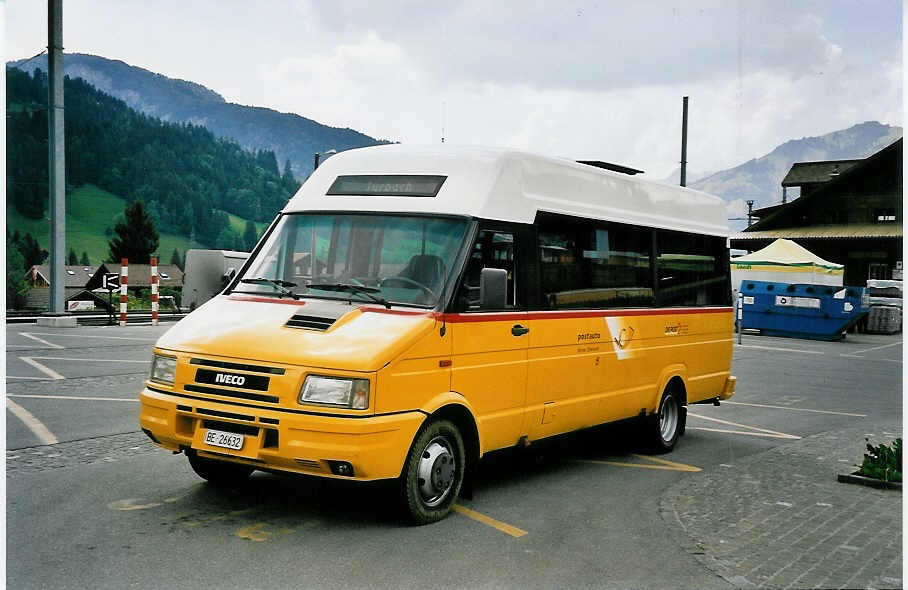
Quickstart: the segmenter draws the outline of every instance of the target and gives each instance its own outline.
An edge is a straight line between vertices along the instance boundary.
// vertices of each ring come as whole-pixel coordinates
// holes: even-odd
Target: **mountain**
[[[164,121],[190,123],[206,127],[218,137],[231,138],[248,150],[272,150],[281,164],[289,159],[293,173],[297,178],[305,179],[312,171],[314,153],[334,149],[338,151],[390,142],[373,138],[352,129],[330,127],[295,114],[278,112],[271,109],[247,106],[227,102],[220,94],[196,83],[170,78],[123,62],[93,55],[73,53],[64,55],[64,73],[72,78],[80,77],[100,90],[123,101],[133,109]],[[47,59],[44,55],[30,61],[20,60],[7,63],[30,73],[37,69],[47,72]]]
[[[782,194],[781,181],[795,162],[865,158],[896,141],[902,134],[902,128],[869,121],[816,137],[808,137],[787,141],[763,156],[729,169],[717,172],[688,185],[693,188],[721,197],[728,203],[729,217],[746,217],[746,200],[755,200],[754,209],[781,202]],[[789,199],[796,195],[789,194]]]
[[[188,123],[165,122],[137,111],[80,78],[64,78],[66,106],[65,161],[68,198],[74,189],[91,185],[93,190],[79,192],[78,203],[83,210],[102,213],[90,219],[98,237],[114,226],[125,202],[143,200],[159,231],[221,249],[247,249],[251,243],[242,236],[246,225],[269,222],[299,188],[299,183],[286,169],[283,175],[272,150],[245,151],[236,141],[216,137],[209,129]],[[10,207],[18,215],[12,228],[26,231],[25,222],[44,220],[48,200],[47,95],[47,75],[39,69],[30,75],[12,66],[6,69],[6,173],[7,218],[10,222]],[[249,222],[235,227],[234,218]]]

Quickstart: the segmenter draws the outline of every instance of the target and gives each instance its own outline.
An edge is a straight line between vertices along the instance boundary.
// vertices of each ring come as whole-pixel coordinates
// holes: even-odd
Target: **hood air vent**
[[[331,318],[311,316],[297,314],[292,316],[285,326],[295,328],[323,331],[327,330],[336,320],[336,318]]]

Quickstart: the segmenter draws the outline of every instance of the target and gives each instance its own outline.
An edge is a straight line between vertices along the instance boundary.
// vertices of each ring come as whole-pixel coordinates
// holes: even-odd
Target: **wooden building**
[[[903,141],[900,139],[866,159],[795,163],[783,181],[783,188],[800,187],[801,195],[790,202],[765,208],[753,212],[761,219],[748,228],[731,236],[731,248],[751,252],[762,248],[778,238],[791,239],[824,259],[845,265],[845,285],[863,286],[870,278],[889,279],[902,279],[902,239],[903,235],[902,178]]]

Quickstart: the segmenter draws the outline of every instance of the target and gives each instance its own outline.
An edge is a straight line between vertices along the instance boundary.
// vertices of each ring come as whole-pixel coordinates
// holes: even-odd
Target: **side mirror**
[[[480,276],[480,309],[505,309],[507,301],[507,278],[508,274],[507,270],[494,268],[482,268]]]

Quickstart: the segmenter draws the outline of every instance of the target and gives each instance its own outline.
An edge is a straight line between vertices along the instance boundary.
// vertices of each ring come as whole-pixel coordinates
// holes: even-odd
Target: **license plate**
[[[242,449],[244,442],[244,435],[215,430],[207,430],[205,435],[204,442],[209,445],[235,450]]]

